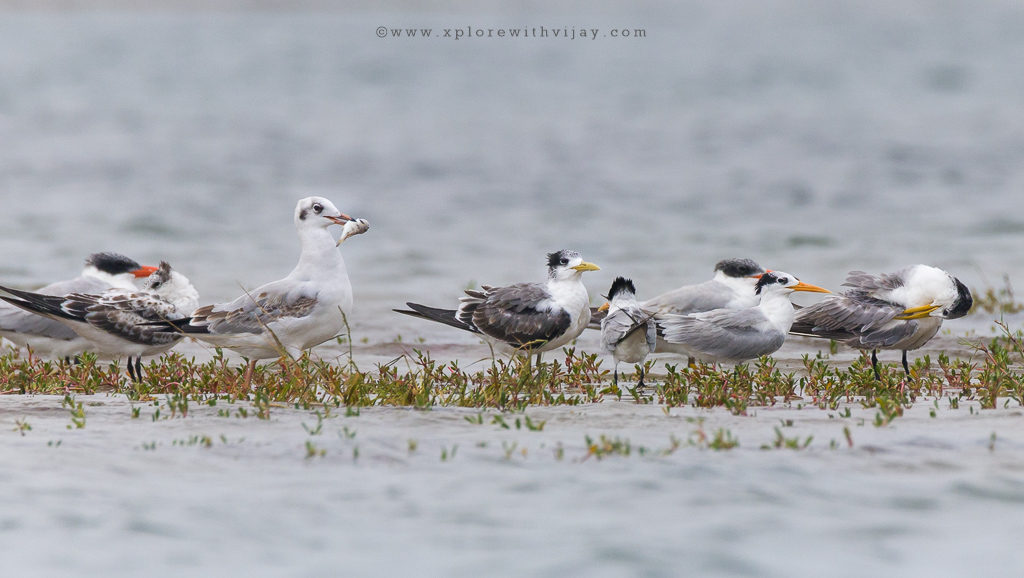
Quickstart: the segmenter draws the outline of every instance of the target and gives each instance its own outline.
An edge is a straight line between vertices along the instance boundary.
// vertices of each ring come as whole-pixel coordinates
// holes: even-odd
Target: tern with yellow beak
[[[457,309],[442,309],[409,302],[409,310],[394,310],[400,313],[445,324],[477,334],[505,351],[527,355],[536,354],[538,363],[542,352],[555,350],[567,344],[580,335],[590,321],[589,296],[582,282],[582,273],[599,270],[598,266],[584,261],[577,251],[561,250],[548,254],[548,280],[544,283],[520,283],[502,287],[482,286],[481,290],[467,290]]]
[[[791,332],[795,334],[832,339],[858,349],[872,349],[872,364],[876,377],[880,378],[877,366],[877,349],[902,350],[902,364],[906,374],[910,374],[906,351],[920,348],[937,333],[944,319],[955,319],[965,316],[973,305],[972,295],[964,284],[942,269],[920,264],[905,268],[895,273],[874,275],[858,271],[851,272],[843,285],[852,288],[814,305],[798,310]]]
[[[760,300],[756,306],[740,309],[723,308],[689,315],[667,314],[657,318],[664,332],[664,340],[671,344],[675,344],[688,355],[709,362],[728,362],[737,363],[773,353],[782,346],[794,320],[795,313],[790,297],[793,292],[800,291],[830,293],[826,289],[801,282],[790,274],[779,271],[769,271],[760,276],[754,290]]]

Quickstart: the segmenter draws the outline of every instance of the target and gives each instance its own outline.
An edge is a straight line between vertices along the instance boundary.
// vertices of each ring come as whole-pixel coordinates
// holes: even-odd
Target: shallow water
[[[545,252],[571,246],[603,267],[586,278],[592,296],[605,292],[616,274],[633,276],[642,297],[706,278],[721,257],[744,256],[834,289],[849,270],[890,271],[918,261],[945,267],[976,289],[1018,278],[1024,262],[1020,193],[1024,185],[1024,8],[1014,2],[801,3],[777,0],[758,3],[651,2],[593,9],[507,8],[455,1],[432,11],[389,6],[314,12],[4,12],[0,26],[0,281],[28,287],[75,274],[88,252],[116,249],[149,264],[165,258],[191,278],[207,302],[221,301],[291,270],[298,250],[290,217],[297,198],[320,193],[373,228],[343,245],[357,299],[352,328],[361,364],[389,360],[419,344],[440,356],[474,361],[488,352],[471,336],[390,313],[405,301],[453,302],[466,285],[541,279]],[[819,410],[769,409],[748,417],[612,403],[528,412],[549,424],[539,433],[468,424],[465,411],[365,410],[359,418],[331,418],[321,436],[308,436],[309,413],[279,409],[270,422],[228,417],[196,407],[186,420],[130,420],[127,401],[100,396],[84,430],[68,430],[69,417],[54,397],[0,398],[0,575],[165,575],[191,569],[203,574],[664,575],[811,576],[873,573],[1019,575],[1023,562],[1017,548],[1024,491],[1019,410],[947,410],[932,419],[923,401],[888,428],[871,427],[872,413],[838,422]],[[643,40],[461,40],[376,38],[379,27],[644,27]],[[666,457],[637,456],[637,446],[660,450],[698,428],[689,416],[737,434],[741,448],[723,453],[685,447]],[[584,435],[629,438],[633,456],[585,460]],[[760,451],[786,419],[815,442],[803,452]],[[797,339],[779,354],[789,364],[818,347]],[[949,325],[955,332],[990,329],[990,319],[972,317]],[[312,438],[327,456],[306,461],[304,443]],[[23,438],[13,431],[18,418],[34,427]],[[856,445],[845,447],[842,424],[850,425]],[[188,444],[193,437],[210,436],[211,448]],[[957,336],[945,333],[937,344],[954,348]]]
[[[194,571],[209,575],[396,575],[646,575],[817,576],[827,567],[829,575],[1018,575],[1024,560],[1015,544],[1022,528],[1024,439],[1020,431],[1021,409],[976,411],[966,402],[954,411],[941,401],[933,419],[924,401],[887,427],[873,427],[874,412],[854,405],[851,418],[815,409],[762,408],[743,418],[722,411],[672,410],[611,401],[577,408],[533,408],[526,415],[545,424],[541,432],[499,428],[489,412],[481,426],[467,421],[476,410],[363,409],[358,418],[332,414],[314,436],[315,415],[276,407],[269,421],[238,417],[238,405],[193,406],[187,418],[153,420],[153,405],[142,405],[139,419],[130,419],[130,404],[121,397],[79,397],[86,405],[86,428],[69,430],[70,416],[49,397],[4,398],[6,411],[33,426],[23,437],[8,431],[1,446],[0,534],[6,551],[1,567],[13,575],[157,575]],[[740,442],[738,448],[718,452],[687,445],[701,427],[709,435],[724,427]],[[587,457],[585,439],[605,436],[630,444],[629,456]],[[785,438],[813,439],[804,450],[768,450],[781,423]],[[307,460],[306,441],[327,453]],[[683,444],[667,456],[673,436]],[[853,447],[847,445],[843,427],[850,429]]]

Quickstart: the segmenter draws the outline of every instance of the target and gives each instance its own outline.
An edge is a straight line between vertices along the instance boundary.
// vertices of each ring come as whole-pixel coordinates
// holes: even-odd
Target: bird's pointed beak
[[[895,319],[905,320],[918,319],[924,318],[930,316],[930,314],[941,307],[938,305],[928,305],[926,306],[922,306],[905,309],[903,313],[895,317]]]
[[[609,310],[610,306],[610,302],[606,302],[598,308],[598,311],[602,311],[601,312]]]
[[[152,274],[158,270],[158,267],[148,266],[143,266],[135,270],[129,271],[137,278],[144,278],[148,277]]]
[[[800,283],[790,288],[794,291],[816,292],[823,293],[832,293],[829,290],[813,285],[802,282],[798,282]]]
[[[339,225],[343,225],[348,222],[355,220],[350,216],[340,212],[338,216],[331,216],[325,215],[324,217],[334,223]]]
[[[570,268],[582,272],[587,271],[595,271],[600,270],[600,267],[592,263],[587,262],[583,262],[578,265]]]
[[[761,274],[751,275],[748,277],[750,278],[759,280],[764,274],[772,272],[772,270],[770,269],[766,269],[764,273]]]

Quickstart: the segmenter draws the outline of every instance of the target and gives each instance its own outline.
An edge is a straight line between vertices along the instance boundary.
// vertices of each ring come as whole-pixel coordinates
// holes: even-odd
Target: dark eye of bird
[[[568,264],[568,259],[563,258],[558,262],[563,266]]]
[[[778,281],[779,284],[784,285],[788,284],[788,279],[783,277],[784,278],[779,278]]]
[[[323,206],[319,203],[315,203],[312,207],[315,213],[319,214],[323,211]]]

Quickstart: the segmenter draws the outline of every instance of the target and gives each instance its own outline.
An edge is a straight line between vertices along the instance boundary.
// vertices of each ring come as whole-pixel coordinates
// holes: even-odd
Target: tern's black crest
[[[110,252],[101,252],[90,255],[86,260],[86,264],[94,266],[99,270],[112,275],[122,274],[136,270],[141,267],[139,263],[123,255]]]
[[[958,296],[951,307],[947,311],[944,317],[947,319],[955,319],[965,316],[969,311],[973,305],[973,298],[971,293],[967,287],[957,278],[952,278],[955,284],[958,292]]]
[[[733,258],[723,260],[718,262],[715,267],[715,271],[721,271],[726,275],[730,277],[747,277],[765,273],[764,270],[758,263],[750,259],[745,259]]]
[[[567,265],[572,258],[579,254],[574,251],[564,249],[547,254],[547,264],[549,268]]]
[[[765,286],[776,283],[783,283],[782,278],[773,272],[763,274],[755,285],[755,294],[760,295]]]
[[[613,300],[618,295],[627,292],[634,295],[636,294],[636,290],[632,280],[619,276],[613,282],[606,298],[609,300]]]

